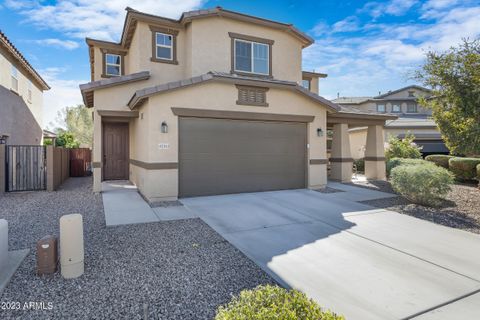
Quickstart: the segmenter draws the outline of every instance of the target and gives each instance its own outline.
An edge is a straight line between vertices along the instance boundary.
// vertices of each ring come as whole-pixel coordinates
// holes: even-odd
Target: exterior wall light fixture
[[[323,135],[323,130],[321,128],[317,128],[317,135],[318,137],[322,137]]]
[[[168,133],[168,126],[166,122],[164,120],[161,124],[161,133]]]

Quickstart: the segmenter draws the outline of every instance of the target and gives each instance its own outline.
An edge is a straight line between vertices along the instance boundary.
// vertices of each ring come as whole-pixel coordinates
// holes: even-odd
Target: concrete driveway
[[[299,289],[325,307],[345,315],[347,319],[475,319],[480,318],[480,236],[466,232],[445,227],[397,213],[367,206],[355,201],[388,197],[392,195],[356,187],[333,183],[329,186],[344,191],[328,194],[307,190],[296,190],[182,199],[183,204],[193,213],[202,219],[283,285]]]

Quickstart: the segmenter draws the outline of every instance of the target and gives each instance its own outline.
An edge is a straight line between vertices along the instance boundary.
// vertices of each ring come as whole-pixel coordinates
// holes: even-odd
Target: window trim
[[[273,78],[272,73],[272,47],[274,43],[274,40],[266,39],[252,36],[229,32],[229,35],[231,39],[231,69],[230,73],[235,74],[251,76],[263,78]],[[236,40],[253,43],[263,44],[268,46],[268,73],[262,74],[264,73],[259,73],[237,70],[235,68],[235,42]],[[253,58],[253,49],[252,51],[252,60]],[[252,68],[253,70],[253,63]]]
[[[393,104],[392,102],[392,113],[400,113],[402,112],[402,108],[401,104]],[[399,110],[397,111],[394,110],[394,106],[398,106],[399,108]]]
[[[157,62],[178,65],[177,54],[177,38],[179,31],[177,30],[163,27],[150,25],[149,27],[151,31],[152,35],[152,39],[151,44],[152,49],[151,62]],[[158,58],[157,53],[156,47],[157,49],[156,34],[158,33],[168,35],[172,37],[172,59]]]
[[[19,92],[19,78],[18,74],[19,74],[18,68],[16,68],[12,63],[11,68],[11,90],[17,93]],[[13,88],[13,79],[17,80],[16,81],[16,88]],[[15,76],[14,74],[15,72]]]
[[[104,78],[111,78],[115,77],[122,76],[125,74],[125,60],[124,58],[126,54],[126,52],[116,50],[101,48],[102,56],[102,72],[101,77]],[[120,75],[110,75],[106,73],[106,69],[107,65],[106,60],[106,56],[107,54],[116,55],[120,56]]]
[[[414,111],[409,111],[409,103],[407,103],[407,113],[413,113],[411,114],[418,113],[418,107],[417,103],[413,103],[414,109]],[[411,103],[410,105],[412,105]]]
[[[310,91],[312,91],[311,89],[312,79],[313,78],[302,78],[302,87]],[[303,86],[303,82],[306,81],[308,82],[308,88],[306,88]]]
[[[377,104],[376,107],[376,111],[379,113],[386,113],[386,104]],[[379,107],[380,105],[383,106],[384,111],[383,109],[383,111],[379,111]]]
[[[27,85],[27,100],[30,104],[32,101],[32,95],[33,97],[32,88],[33,84],[32,84],[31,80],[28,80]]]

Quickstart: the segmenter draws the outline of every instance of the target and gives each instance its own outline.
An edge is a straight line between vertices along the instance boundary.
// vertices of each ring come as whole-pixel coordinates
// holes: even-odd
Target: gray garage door
[[[195,118],[180,118],[179,139],[179,193],[181,197],[221,194],[304,188],[306,184],[306,123],[268,122]]]

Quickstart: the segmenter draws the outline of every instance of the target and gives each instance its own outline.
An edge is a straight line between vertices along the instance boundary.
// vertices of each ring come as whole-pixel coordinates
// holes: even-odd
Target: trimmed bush
[[[449,160],[449,170],[454,173],[456,179],[462,181],[478,179],[476,178],[478,177],[476,168],[479,163],[480,165],[480,158],[467,158],[455,157]]]
[[[390,135],[388,139],[388,143],[385,152],[385,156],[387,160],[394,158],[421,158],[421,148],[413,142],[415,138],[412,134],[408,133],[407,134],[404,139],[400,139],[394,136]]]
[[[259,286],[252,290],[244,290],[237,296],[232,299],[233,300],[226,305],[218,308],[215,320],[237,320],[241,319],[250,320],[278,320],[276,319],[289,320],[344,320],[344,316],[339,316],[329,311],[325,311],[320,308],[316,302],[306,297],[306,295],[296,290],[287,290],[277,286],[267,285]]]
[[[356,164],[357,172],[365,172],[365,160],[363,159],[357,159],[353,161],[355,166]]]
[[[390,181],[394,190],[399,193],[412,202],[428,206],[434,206],[438,205],[441,199],[449,192],[454,181],[453,174],[444,168],[430,164],[419,164],[415,165],[401,165],[392,169]]]
[[[449,159],[454,158],[454,156],[446,155],[429,155],[425,157],[425,160],[430,161],[436,164],[437,165],[447,169],[449,168]]]
[[[393,158],[389,160],[388,160],[386,164],[387,177],[388,176],[392,175],[391,174],[392,169],[398,166],[403,165],[409,165],[407,166],[414,165],[433,165],[433,163],[425,161],[426,160],[420,159],[411,159],[397,158]]]

